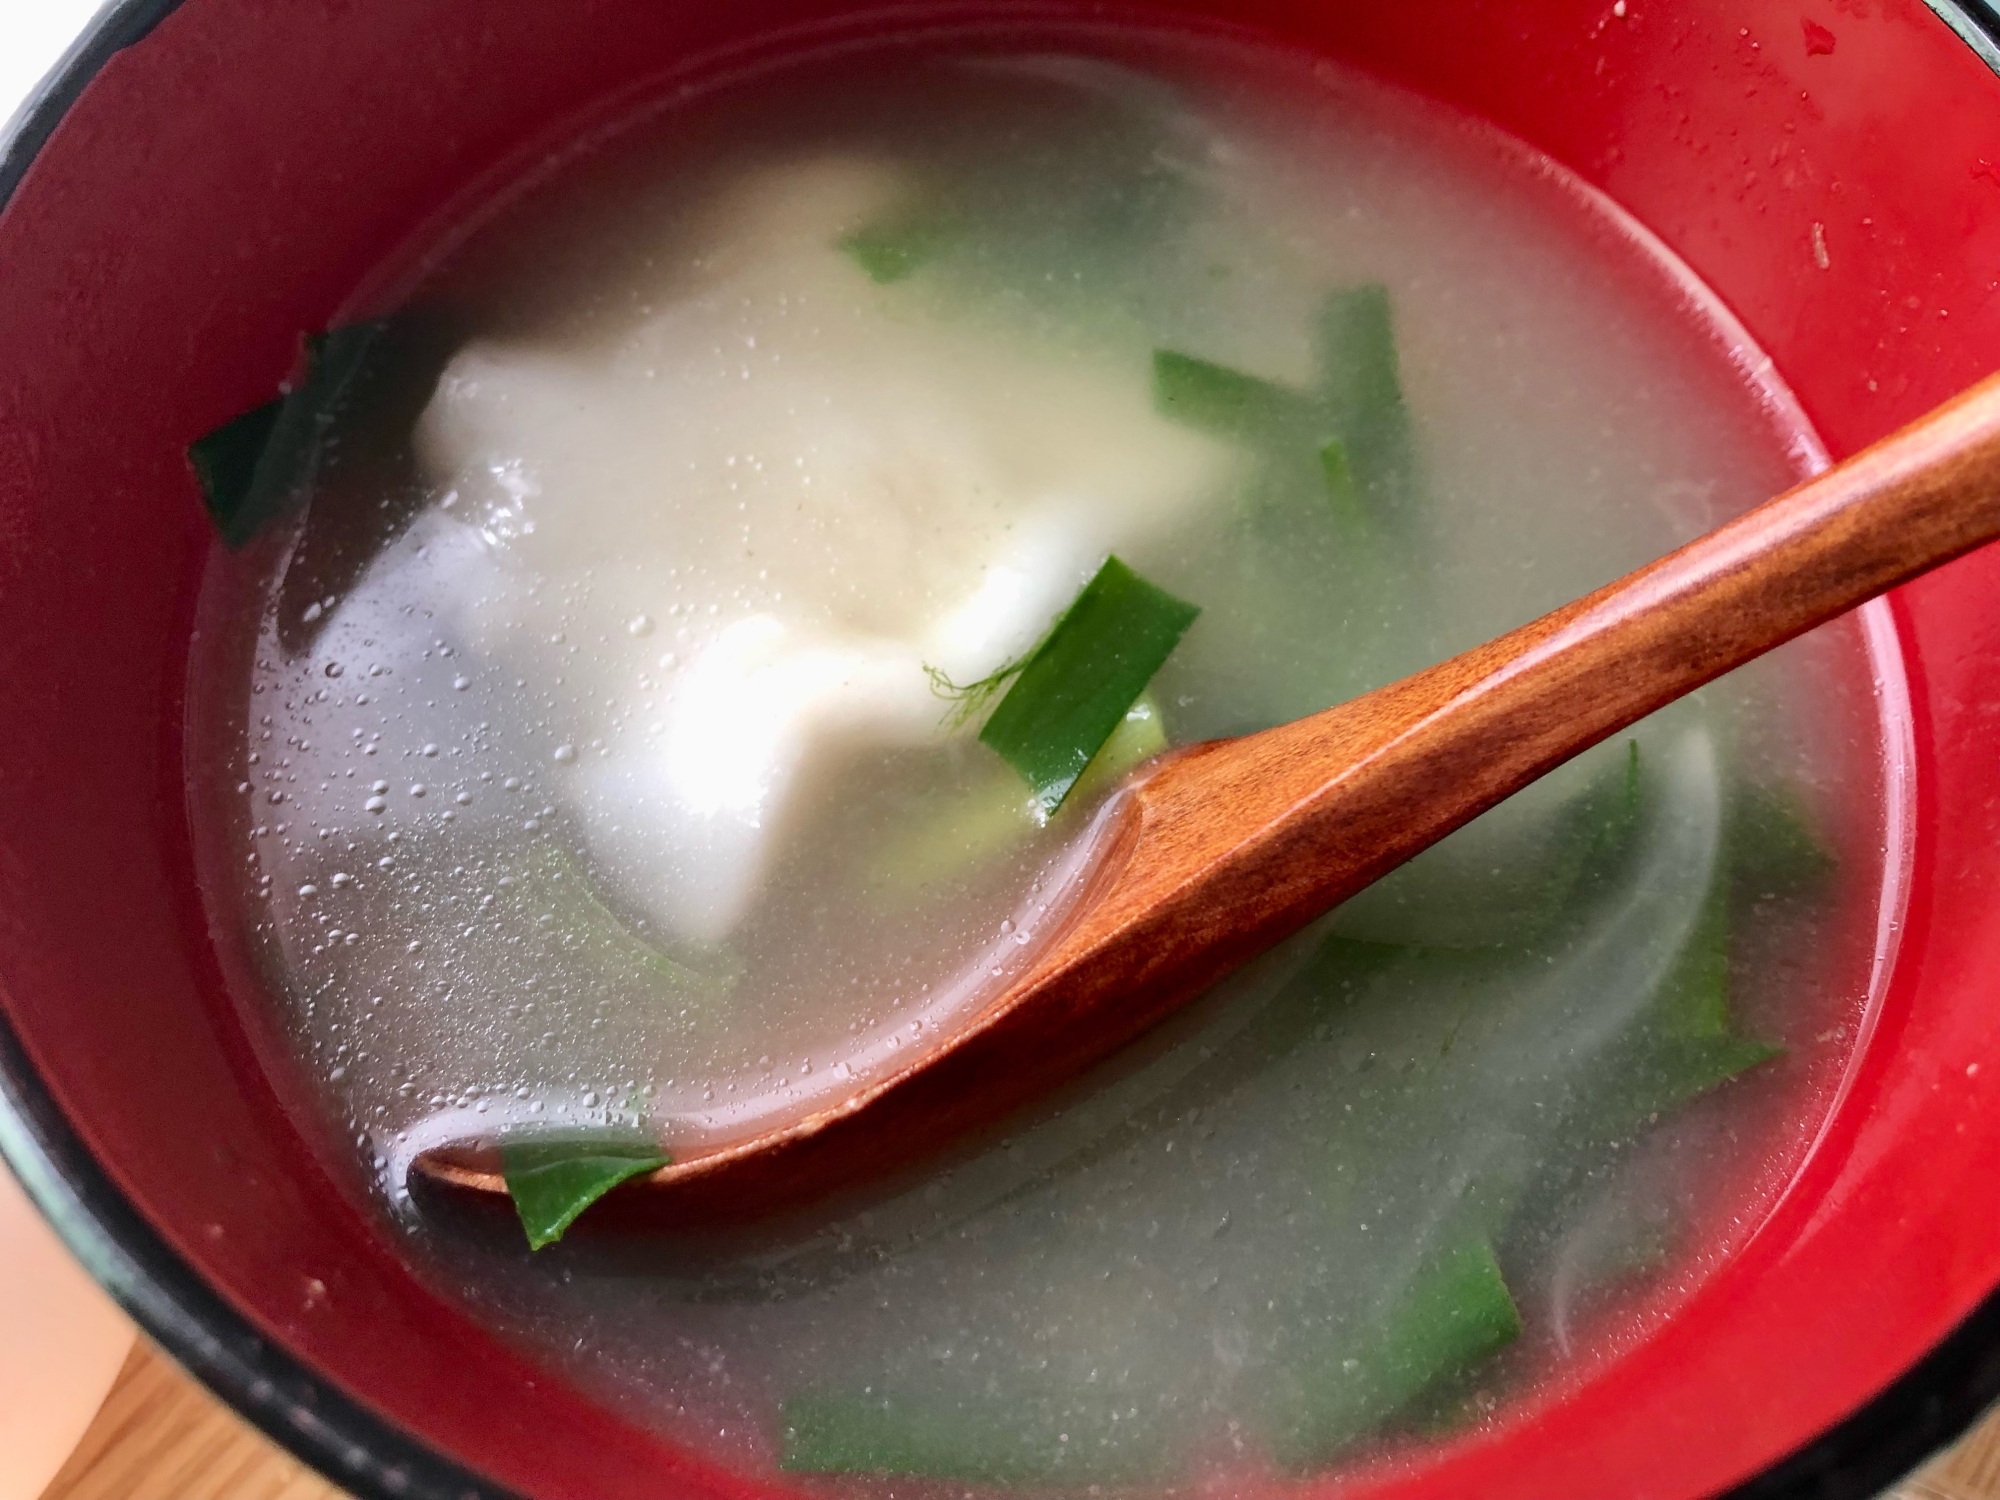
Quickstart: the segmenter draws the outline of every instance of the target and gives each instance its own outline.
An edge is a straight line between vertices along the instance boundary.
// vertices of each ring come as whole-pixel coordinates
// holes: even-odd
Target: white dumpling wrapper
[[[1218,492],[1238,456],[1154,412],[1143,362],[1041,342],[991,322],[926,315],[902,288],[873,286],[837,243],[898,192],[896,179],[876,164],[835,158],[751,174],[715,205],[691,268],[621,335],[592,345],[472,343],[451,361],[417,430],[420,458],[492,554],[497,582],[446,602],[478,651],[561,676],[578,720],[562,737],[601,745],[573,773],[571,802],[598,859],[633,901],[676,936],[713,942],[743,919],[820,770],[859,748],[919,746],[947,732],[927,668],[971,682],[1028,649],[1106,556],[1167,535]],[[657,698],[640,728],[614,707]],[[557,637],[594,643],[587,652],[558,654]]]

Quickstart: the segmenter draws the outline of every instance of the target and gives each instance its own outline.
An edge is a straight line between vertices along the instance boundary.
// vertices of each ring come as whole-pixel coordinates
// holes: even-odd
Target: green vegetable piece
[[[1376,513],[1402,499],[1415,477],[1410,420],[1402,388],[1388,292],[1381,284],[1368,284],[1334,294],[1325,305],[1320,318],[1319,347],[1325,395],[1333,426],[1344,438],[1349,463],[1362,496]]]
[[[1748,785],[1740,790],[1731,809],[1730,856],[1739,893],[1753,900],[1807,893],[1822,888],[1838,863],[1822,841],[1798,793],[1788,786]]]
[[[1422,954],[1418,948],[1351,939],[1332,932],[1321,942],[1310,957],[1213,1065],[1217,1076],[1253,1075],[1256,1069],[1290,1052],[1330,1018],[1349,1013],[1366,1000],[1372,981],[1383,972]]]
[[[1046,812],[1053,814],[1201,611],[1147,581],[1114,556],[1110,556],[1036,649],[978,736],[1023,776]]]
[[[1731,1013],[1729,983],[1730,910],[1727,883],[1719,879],[1710,891],[1699,918],[1661,992],[1658,1004],[1635,1038],[1636,1048],[1597,1131],[1605,1140],[1630,1136],[1668,1113],[1757,1066],[1785,1055],[1785,1048],[1737,1034]]]
[[[874,222],[842,238],[837,245],[876,285],[890,285],[907,279],[943,252],[953,237],[947,225],[938,218],[908,215]]]
[[[188,454],[210,515],[226,547],[240,549],[300,500],[323,459],[330,430],[386,324],[369,321],[336,329],[307,339],[305,377],[292,393],[236,418],[189,447]]]
[[[560,1239],[581,1214],[621,1183],[669,1164],[670,1158],[654,1144],[619,1140],[583,1139],[564,1141],[525,1141],[501,1146],[504,1179],[532,1251],[539,1250]]]
[[[780,1469],[794,1473],[918,1477],[993,1485],[1157,1482],[1171,1462],[1172,1438],[1151,1415],[1109,1424],[1077,1402],[1075,1390],[1017,1387],[962,1396],[944,1389],[864,1386],[857,1390],[814,1389],[785,1399],[780,1410]]]
[[[1153,393],[1156,409],[1165,417],[1217,436],[1244,442],[1267,442],[1311,421],[1311,406],[1305,397],[1279,384],[1176,351],[1161,349],[1153,354]]]
[[[905,897],[957,876],[1028,837],[1048,820],[1040,802],[1022,789],[1020,778],[1000,761],[984,758],[991,772],[912,825],[895,831],[871,866],[873,883],[891,897]],[[1167,747],[1163,716],[1150,695],[1141,694],[1079,778],[1070,795],[1075,802],[1084,802],[1111,788],[1129,772]]]
[[[1655,1038],[1624,1065],[1615,1093],[1585,1125],[1593,1138],[1606,1142],[1628,1141],[1684,1105],[1759,1066],[1785,1055],[1785,1048],[1732,1034],[1706,1037]]]
[[[1327,441],[1319,450],[1319,459],[1330,507],[1342,529],[1351,536],[1365,533],[1368,523],[1367,513],[1363,504],[1346,443],[1338,439]]]
[[[1211,434],[1254,447],[1284,489],[1304,480],[1304,466],[1315,463],[1334,517],[1349,538],[1368,536],[1405,501],[1414,484],[1415,469],[1410,420],[1402,389],[1388,293],[1380,284],[1369,284],[1334,294],[1323,306],[1317,330],[1318,377],[1312,390],[1303,391],[1174,350],[1154,351],[1153,391],[1156,408],[1169,418]]]
[[[1520,893],[1515,909],[1524,918],[1515,942],[1529,943],[1588,902],[1594,877],[1616,867],[1629,855],[1632,839],[1640,824],[1643,791],[1639,746],[1633,739],[1623,763],[1600,773],[1582,796],[1565,813],[1542,870],[1510,872],[1509,878]]]
[[[350,394],[355,381],[388,326],[387,321],[377,320],[346,325],[307,338],[307,377],[295,394],[299,399],[286,398],[287,419],[303,426],[323,427],[336,406]]]
[[[1796,804],[1786,792],[1755,787],[1742,794],[1732,809],[1725,835],[1726,872],[1714,884],[1643,1033],[1628,1087],[1621,1092],[1617,1111],[1621,1125],[1633,1130],[1755,1067],[1784,1055],[1784,1048],[1737,1034],[1732,1016],[1729,973],[1733,895],[1780,895],[1807,888],[1824,879],[1833,863],[1812,834]]]
[[[258,526],[244,506],[252,491],[258,466],[277,424],[283,402],[276,399],[239,416],[191,445],[187,452],[213,524],[227,546],[235,549],[247,542]]]
[[[786,1399],[782,1406],[781,1470],[797,1473],[920,1476],[999,1484],[1017,1483],[1046,1477],[1059,1456],[1009,1424],[1000,1411],[979,1409],[968,1411],[938,1403],[915,1404],[883,1396],[849,1396],[817,1392]]]
[[[1635,1111],[1646,1120],[1667,1113],[1758,1066],[1786,1055],[1785,1048],[1736,1034],[1682,1039],[1661,1045],[1649,1059],[1634,1094]]]
[[[1731,1032],[1728,979],[1730,931],[1729,910],[1720,882],[1709,891],[1698,919],[1663,990],[1657,1020],[1660,1033],[1672,1039],[1708,1039],[1726,1037]]]
[[[1635,739],[1628,741],[1628,751],[1620,793],[1601,813],[1598,848],[1611,849],[1621,846],[1638,824],[1642,801],[1641,759],[1639,742]]]
[[[1363,1346],[1344,1348],[1301,1374],[1298,1420],[1277,1442],[1275,1456],[1283,1466],[1297,1471],[1314,1467],[1397,1414],[1437,1383],[1470,1369],[1519,1337],[1522,1324],[1489,1242],[1483,1234],[1467,1233],[1450,1241],[1419,1267],[1378,1325],[1374,1338]]]
[[[1129,773],[1167,748],[1168,740],[1162,712],[1150,694],[1142,693],[1133,703],[1079,777],[1070,795],[1083,802],[1111,789]]]

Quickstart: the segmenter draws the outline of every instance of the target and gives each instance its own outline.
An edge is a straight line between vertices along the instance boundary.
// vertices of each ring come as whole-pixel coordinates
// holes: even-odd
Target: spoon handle
[[[897,1155],[896,1138],[936,1140],[1035,1097],[1131,1040],[1218,979],[1567,759],[1718,676],[1924,571],[2000,536],[2000,376],[1994,376],[1880,443],[1621,580],[1480,647],[1326,712],[1242,738],[1197,746],[1167,759],[1108,809],[1094,878],[1077,898],[1072,922],[968,1029],[902,1073],[810,1123],[752,1175],[799,1184],[825,1170],[842,1177],[843,1139],[880,1163]]]
[[[1116,896],[1091,910],[1101,941],[1125,913],[1203,910],[1202,925],[1291,930],[1583,750],[1711,680],[1912,577],[2000,537],[2000,375],[1995,375],[1870,448],[1628,576],[1497,639],[1347,704],[1165,766],[1138,791],[1145,858],[1134,860]]]

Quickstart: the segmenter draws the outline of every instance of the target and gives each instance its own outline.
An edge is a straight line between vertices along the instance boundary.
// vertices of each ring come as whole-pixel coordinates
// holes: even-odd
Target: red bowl
[[[361,1495],[592,1500],[781,1492],[782,1480],[740,1476],[624,1422],[501,1343],[415,1277],[286,1114],[227,999],[195,886],[181,784],[182,696],[196,584],[210,541],[182,456],[188,441],[263,398],[389,248],[522,146],[709,55],[790,46],[803,26],[853,34],[920,19],[1062,14],[1026,4],[871,11],[830,0],[741,0],[725,7],[650,0],[118,0],[13,125],[0,168],[0,694],[11,728],[0,779],[0,1147],[78,1254],[157,1338],[252,1420]],[[1899,592],[1892,605],[1914,710],[1914,870],[1895,968],[1823,1130],[1770,1217],[1676,1317],[1567,1394],[1364,1487],[1381,1500],[1655,1500],[1872,1495],[2000,1394],[2000,1025],[2000,551],[1988,549]],[[1706,279],[1771,355],[1836,456],[1870,442],[2000,363],[2000,50],[1972,0],[1441,0],[1422,6],[1300,0],[1169,1],[1147,14],[1166,25],[1229,24],[1334,55],[1497,124],[1612,195]]]

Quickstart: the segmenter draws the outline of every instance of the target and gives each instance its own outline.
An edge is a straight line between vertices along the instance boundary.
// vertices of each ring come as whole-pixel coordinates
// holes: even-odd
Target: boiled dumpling
[[[929,669],[972,682],[1029,648],[1110,551],[1130,551],[1184,523],[1240,459],[1152,410],[1144,364],[1053,343],[871,283],[838,242],[904,190],[888,167],[839,157],[754,173],[712,205],[691,268],[627,329],[587,345],[475,342],[452,359],[418,428],[419,451],[471,548],[494,570],[491,586],[460,589],[463,631],[489,656],[544,664],[560,638],[594,643],[560,660],[578,744],[602,743],[575,768],[570,797],[596,859],[632,902],[680,938],[718,940],[744,917],[779,842],[847,751],[922,744],[947,732]]]

